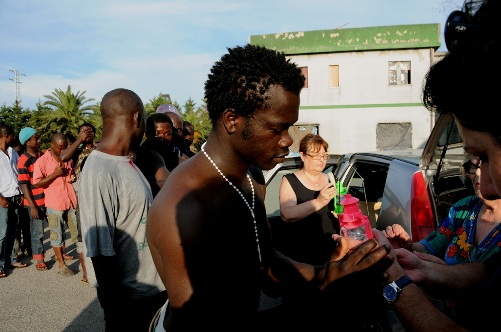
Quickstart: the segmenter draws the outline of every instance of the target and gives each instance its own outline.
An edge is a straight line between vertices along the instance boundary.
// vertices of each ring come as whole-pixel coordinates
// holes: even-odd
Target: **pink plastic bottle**
[[[372,234],[370,222],[367,216],[363,215],[358,205],[359,199],[350,195],[352,194],[346,194],[344,199],[340,202],[343,206],[343,213],[339,214],[339,219],[341,230],[341,235],[350,237],[360,241],[364,241],[372,238]]]

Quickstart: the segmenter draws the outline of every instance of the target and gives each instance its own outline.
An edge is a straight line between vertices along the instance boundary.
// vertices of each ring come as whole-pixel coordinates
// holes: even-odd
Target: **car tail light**
[[[412,176],[411,195],[411,223],[412,241],[415,242],[427,237],[435,228],[435,222],[431,202],[425,181],[422,172],[418,171]]]

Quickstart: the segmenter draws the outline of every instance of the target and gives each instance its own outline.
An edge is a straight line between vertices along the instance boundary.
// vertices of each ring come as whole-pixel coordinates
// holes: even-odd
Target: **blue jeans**
[[[61,211],[49,208],[47,208],[47,217],[49,225],[51,246],[54,247],[59,247],[64,246],[65,241],[63,235],[63,223],[66,222],[68,226],[70,233],[72,239],[74,243],[77,243],[78,233],[76,225],[76,214],[74,209],[70,208],[69,210]]]
[[[22,207],[27,210],[29,214],[30,218],[30,223],[31,243],[33,259],[38,260],[44,260],[44,247],[43,243],[44,239],[44,221],[46,217],[45,207],[38,207],[38,211],[39,219],[33,219],[31,212],[31,208],[28,206]]]
[[[0,207],[0,269],[6,266],[10,266],[15,261],[14,254],[14,245],[16,237],[16,233],[18,224],[18,210],[20,206],[14,201],[16,197],[12,199],[8,208]]]

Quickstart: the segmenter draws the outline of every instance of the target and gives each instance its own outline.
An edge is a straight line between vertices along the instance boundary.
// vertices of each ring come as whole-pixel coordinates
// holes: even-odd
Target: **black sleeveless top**
[[[280,226],[273,232],[273,236],[276,248],[287,256],[297,261],[317,265],[322,265],[326,263],[330,257],[337,243],[332,238],[333,233],[339,234],[339,220],[330,212],[334,210],[334,204],[332,200],[325,206],[303,219],[292,222],[281,222]],[[296,195],[298,204],[317,198],[320,192],[306,188],[293,173],[284,175],[287,179]]]

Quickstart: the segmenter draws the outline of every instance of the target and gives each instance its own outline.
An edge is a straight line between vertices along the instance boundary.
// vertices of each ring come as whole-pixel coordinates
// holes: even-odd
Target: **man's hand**
[[[344,277],[356,272],[364,271],[371,267],[375,267],[379,263],[385,265],[378,274],[382,274],[387,265],[391,264],[392,259],[387,256],[391,248],[388,246],[378,246],[376,239],[371,239],[359,244],[349,253],[350,249],[350,245],[349,240],[345,237],[337,237],[338,244],[326,267],[325,273],[319,289],[323,289],[333,282]],[[379,279],[379,276],[374,277]]]
[[[426,261],[417,256],[415,252],[411,252],[405,249],[395,249],[396,256],[399,264],[405,270],[407,274],[414,282],[419,283],[423,282],[426,278],[426,269],[425,265],[424,265]],[[432,260],[427,257],[429,262],[435,262]],[[441,261],[441,265],[445,262]]]
[[[0,206],[2,206],[4,208],[8,208],[9,206],[9,200],[2,196],[0,196]]]
[[[39,217],[38,208],[35,206],[30,205],[31,217],[34,219],[40,219]]]
[[[372,230],[374,239],[378,241],[380,245],[384,245],[390,248],[388,255],[391,260],[392,260],[392,264],[388,267],[384,273],[383,277],[388,280],[393,281],[404,275],[406,275],[406,271],[401,267],[397,258],[396,250],[392,247],[388,239],[384,233],[378,230],[374,229]],[[404,249],[400,249],[403,251]]]
[[[54,170],[53,173],[52,172],[54,178],[56,178],[64,175],[64,164],[61,160],[60,162],[59,160],[58,165]]]
[[[80,142],[83,142],[87,140],[88,139],[93,139],[94,137],[94,133],[91,127],[82,127],[80,131],[77,138]]]
[[[364,241],[357,240],[351,237],[343,237],[347,240],[349,249],[348,251],[348,255],[350,253],[352,249],[364,242]],[[333,234],[332,237],[335,240],[333,241],[339,242],[342,236],[341,236],[337,234]]]
[[[447,264],[445,261],[433,255],[416,251],[412,252],[417,256],[423,260],[432,262],[440,264]]]

